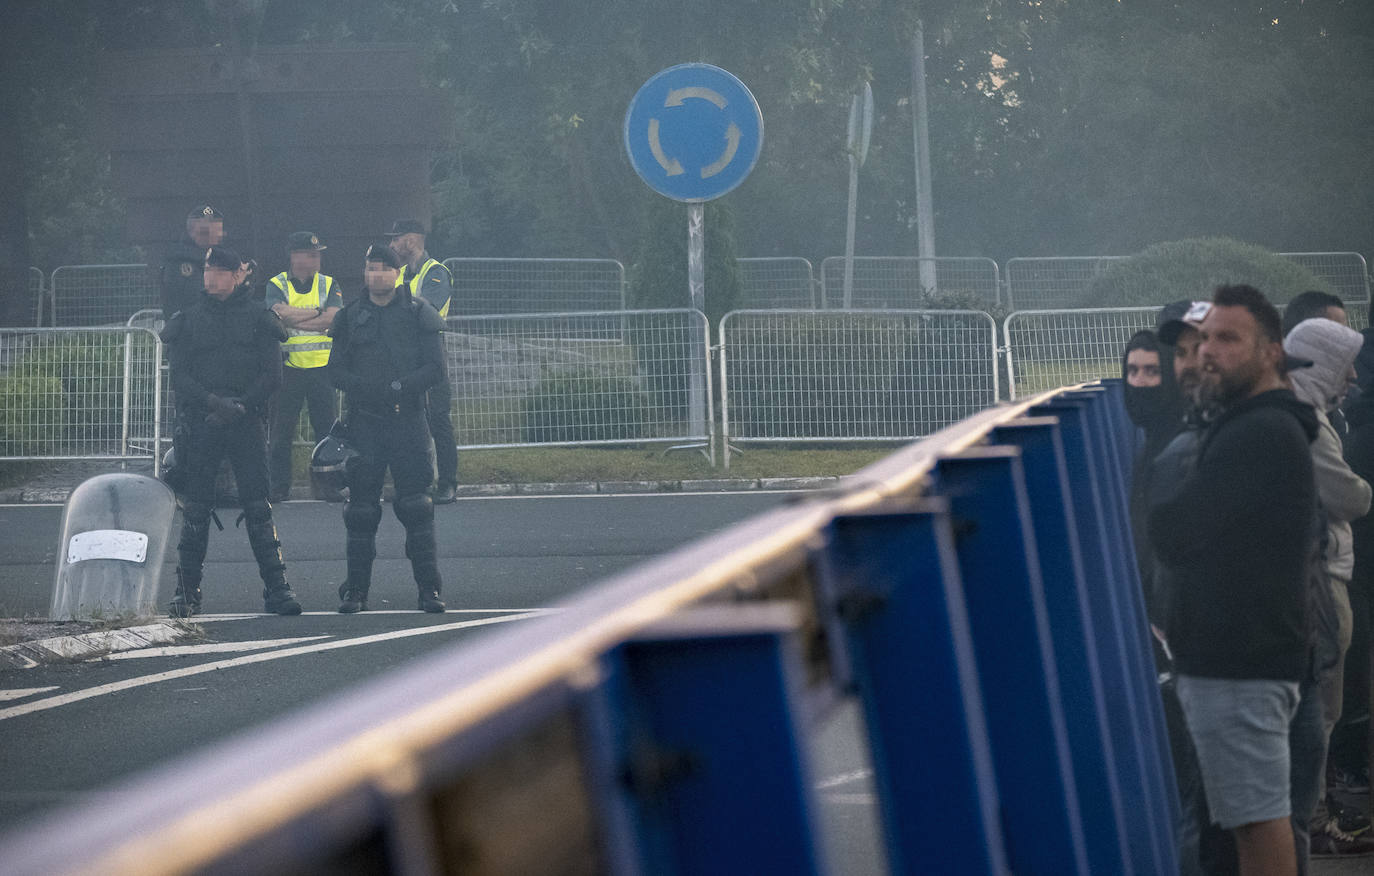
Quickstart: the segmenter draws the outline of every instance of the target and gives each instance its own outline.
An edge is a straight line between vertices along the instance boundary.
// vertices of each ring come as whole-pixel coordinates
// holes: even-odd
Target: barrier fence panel
[[[651,441],[710,441],[712,432],[706,318],[692,309],[448,317],[444,340],[454,400],[454,429],[461,448],[636,443]]]
[[[33,301],[32,318],[34,326],[42,326],[43,322],[45,279],[43,272],[39,268],[30,266],[28,270],[28,290]]]
[[[551,313],[618,310],[625,308],[625,272],[622,263],[609,259],[477,258],[450,258],[443,262],[453,275],[453,294],[449,315],[486,315],[520,313]]]
[[[1015,398],[1070,383],[1101,378],[1120,378],[1121,359],[1126,343],[1137,330],[1153,329],[1160,307],[1134,308],[1027,311],[1012,312],[1004,322],[1010,397]]]
[[[1010,259],[1006,265],[1008,309],[1048,309],[1082,307],[1087,303],[1084,298],[1092,281],[1113,262],[1125,258],[1120,256],[1090,256],[1086,257],[1020,257]]]
[[[159,366],[163,350],[158,335],[144,328],[123,327],[113,329],[91,328],[59,329],[0,329],[0,460],[153,458],[154,442],[138,443],[138,436],[158,437],[162,425],[156,408],[163,378]]]
[[[105,874],[367,872],[597,873],[846,872],[883,868],[895,873],[1178,873],[1172,808],[1177,805],[1126,512],[1124,445],[1131,439],[1118,380],[1099,386],[1056,390],[975,414],[860,471],[836,491],[780,506],[576,593],[548,612],[534,611],[461,622],[500,625],[324,702],[114,788],[118,807],[101,795],[0,836],[0,859],[14,876],[78,871]],[[869,804],[880,834],[823,836],[838,820],[818,817],[837,785],[816,772],[827,755],[845,789],[872,764],[871,794],[844,794],[849,813]],[[0,706],[0,721],[59,706],[57,694]]]
[[[49,286],[50,310],[48,323],[60,327],[104,325],[123,325],[137,310],[159,307],[159,292],[156,281],[148,266],[140,264],[88,265],[63,266],[53,270]]]
[[[1352,252],[1323,252],[1319,253],[1279,253],[1283,256],[1303,266],[1331,285],[1333,291],[1348,304],[1352,302],[1367,302],[1371,299],[1366,261],[1361,254]]]
[[[802,258],[738,258],[736,262],[739,274],[739,293],[737,305],[740,309],[804,309],[819,307],[815,294],[815,282],[811,262]]]
[[[992,306],[1001,300],[1001,283],[998,264],[990,258],[974,257],[854,257],[852,307],[867,309],[898,309],[918,306],[924,293],[946,295],[966,295]],[[828,309],[843,308],[845,259],[842,255],[824,258],[821,268],[823,306]]]
[[[729,442],[854,441],[891,441],[928,434],[997,401],[998,387],[994,323],[990,315],[974,311],[773,311],[733,311],[722,319],[719,330],[722,379],[722,418],[729,462]]]

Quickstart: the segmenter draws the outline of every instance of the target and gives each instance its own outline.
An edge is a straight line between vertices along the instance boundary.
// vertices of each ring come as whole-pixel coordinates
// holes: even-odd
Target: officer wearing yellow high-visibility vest
[[[420,221],[412,218],[394,221],[392,229],[387,235],[392,249],[404,263],[396,285],[406,286],[414,298],[426,300],[443,318],[448,315],[452,291],[452,278],[447,268],[440,262],[430,257],[425,246],[426,229]],[[451,418],[452,389],[445,373],[443,382],[429,389],[428,424],[435,446],[437,477],[432,500],[437,504],[447,504],[456,501],[457,468],[457,454]]]
[[[272,501],[281,501],[289,497],[291,482],[292,446],[302,402],[306,404],[312,428],[317,439],[326,435],[337,413],[336,394],[327,374],[331,343],[328,332],[342,304],[341,292],[332,277],[320,273],[322,251],[326,248],[312,231],[291,233],[288,243],[289,270],[271,278],[266,288],[266,303],[281,319],[290,337],[281,345],[284,357],[283,380],[275,401],[271,423],[270,469]],[[321,495],[326,499],[337,501],[341,496]]]

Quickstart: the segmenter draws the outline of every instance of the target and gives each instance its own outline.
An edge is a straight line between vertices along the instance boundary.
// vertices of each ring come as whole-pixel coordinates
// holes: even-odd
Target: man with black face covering
[[[1138,565],[1143,583],[1148,579],[1149,546],[1146,539],[1145,518],[1145,499],[1149,485],[1150,463],[1182,428],[1183,403],[1174,380],[1172,357],[1153,331],[1143,329],[1131,337],[1123,353],[1122,370],[1125,386],[1125,405],[1131,420],[1144,431],[1144,442],[1134,460],[1131,483],[1130,512]]]

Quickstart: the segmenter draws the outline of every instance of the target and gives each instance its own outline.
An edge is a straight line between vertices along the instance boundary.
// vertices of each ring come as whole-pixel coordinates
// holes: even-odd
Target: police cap
[[[325,250],[327,247],[321,243],[318,237],[315,233],[307,231],[298,231],[290,234],[287,247],[288,252],[313,251],[317,252]]]
[[[187,217],[188,220],[197,219],[204,219],[214,221],[223,221],[223,215],[213,207],[207,204],[203,204],[191,210]]]
[[[243,267],[244,262],[237,253],[223,246],[214,246],[207,250],[205,258],[205,268],[217,268],[230,271],[236,271]]]
[[[415,233],[425,237],[427,232],[423,224],[418,219],[398,219],[393,224],[391,231],[386,234],[387,237],[395,237],[409,233]]]
[[[365,262],[379,262],[398,270],[402,267],[402,262],[398,255],[386,243],[375,243],[368,248],[365,258]]]

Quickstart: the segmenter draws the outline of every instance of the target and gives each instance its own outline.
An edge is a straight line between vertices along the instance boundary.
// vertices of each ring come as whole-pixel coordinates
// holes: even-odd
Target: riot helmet
[[[347,468],[350,461],[361,454],[348,442],[345,428],[341,421],[336,420],[326,436],[317,443],[311,457],[311,475],[319,487],[339,491],[347,485]]]

